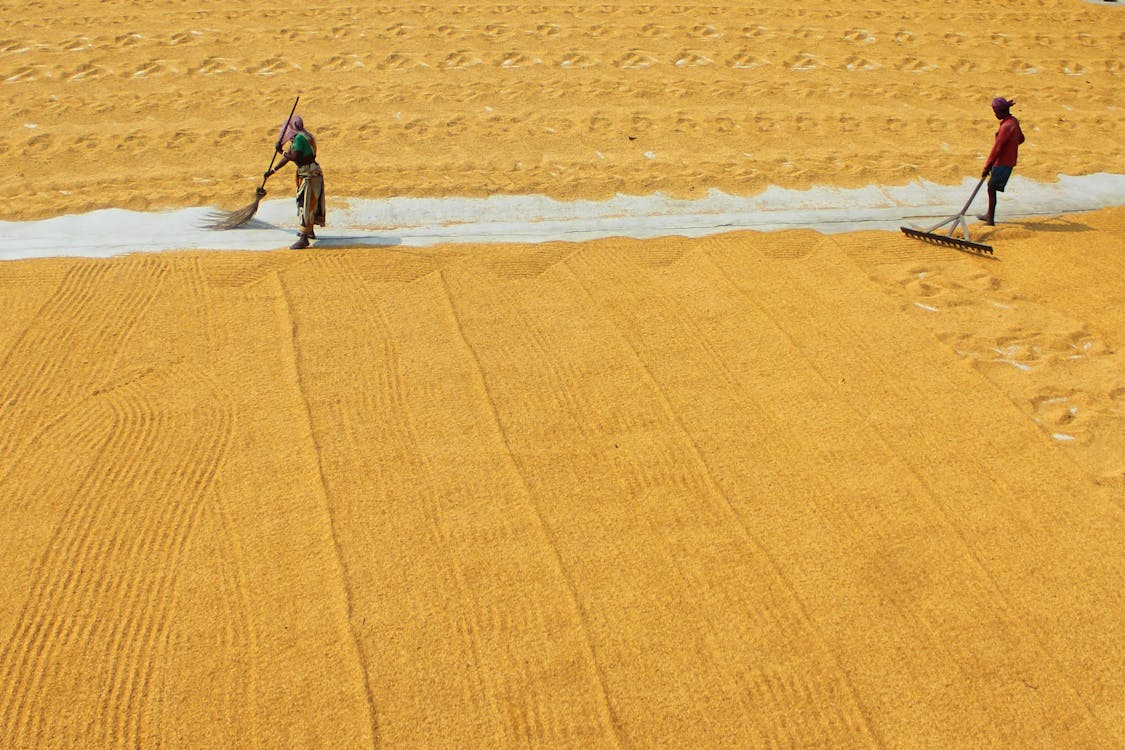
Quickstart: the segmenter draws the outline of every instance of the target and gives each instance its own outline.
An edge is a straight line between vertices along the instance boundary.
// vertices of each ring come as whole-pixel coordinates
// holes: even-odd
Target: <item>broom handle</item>
[[[284,132],[288,128],[296,109],[300,96],[298,95],[295,100],[282,132]],[[271,160],[267,172],[273,169],[273,165],[276,159],[277,152],[275,148],[275,151],[271,157]],[[261,186],[264,190],[267,178],[264,177]]]

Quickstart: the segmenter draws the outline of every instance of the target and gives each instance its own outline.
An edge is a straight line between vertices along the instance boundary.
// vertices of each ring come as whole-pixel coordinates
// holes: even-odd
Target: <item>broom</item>
[[[229,230],[240,226],[246,223],[256,214],[261,200],[267,193],[265,189],[266,177],[263,177],[262,184],[256,189],[254,201],[243,208],[230,212],[212,212],[209,216],[205,227],[212,230]],[[282,131],[284,133],[292,119],[300,97],[298,96],[295,100],[289,116]],[[277,153],[276,148],[266,172],[273,169]]]

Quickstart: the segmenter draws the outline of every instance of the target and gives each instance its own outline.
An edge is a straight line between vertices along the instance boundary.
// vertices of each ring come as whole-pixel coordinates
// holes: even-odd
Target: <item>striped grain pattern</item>
[[[640,747],[1115,746],[1123,740],[1122,515],[1120,288],[1099,278],[1120,262],[1120,208],[1081,218],[1097,242],[1014,233],[1008,254],[1033,258],[1067,277],[1043,279],[1011,264],[955,254],[872,260],[887,232],[826,238],[810,232],[532,246],[127,256],[105,261],[28,261],[0,266],[13,311],[0,364],[3,439],[0,646],[0,743],[5,747]],[[1006,364],[986,352],[1016,340],[1029,343]]]
[[[175,253],[0,263],[0,748],[1116,748],[1125,746],[1125,358],[1124,209],[1009,221],[1021,178],[1125,171],[1121,132],[1123,9],[1079,0],[716,4],[318,4],[0,1],[3,220],[23,220],[108,207],[237,206],[249,199],[293,95],[319,138],[331,204],[338,196],[548,194],[558,198],[790,187],[960,181],[978,171],[996,126],[986,104],[998,93],[1014,98],[1029,139],[994,228],[979,229],[998,257],[975,257],[879,231],[825,237],[812,231],[570,243]]]

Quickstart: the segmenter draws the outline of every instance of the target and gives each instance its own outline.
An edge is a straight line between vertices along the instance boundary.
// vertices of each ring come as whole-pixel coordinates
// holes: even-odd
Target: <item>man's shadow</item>
[[[1094,228],[1076,221],[1059,217],[1049,217],[1011,223],[1033,232],[1080,232],[1095,231]]]

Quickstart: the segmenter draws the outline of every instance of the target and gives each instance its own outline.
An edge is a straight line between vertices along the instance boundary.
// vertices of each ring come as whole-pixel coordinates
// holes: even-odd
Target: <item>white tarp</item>
[[[755,196],[733,196],[714,190],[702,199],[680,200],[661,195],[621,196],[602,201],[560,201],[542,196],[493,196],[486,198],[393,198],[381,200],[329,198],[328,227],[318,230],[317,247],[380,246],[426,246],[440,243],[577,241],[612,236],[643,238],[667,235],[696,237],[743,228],[762,231],[804,228],[830,233],[870,229],[895,230],[902,224],[924,228],[960,210],[977,181],[968,177],[961,186],[945,186],[922,181],[902,186],[848,189],[817,187],[804,191],[772,187]],[[127,252],[185,249],[258,250],[285,248],[295,237],[295,206],[292,198],[264,200],[253,221],[236,230],[216,231],[204,227],[212,208],[191,208],[160,212],[140,212],[112,209],[29,222],[0,222],[0,260],[58,256],[106,257]],[[1029,216],[1056,215],[1119,205],[1125,202],[1125,175],[1101,174],[1077,177],[1061,176],[1053,183],[1040,183],[1015,176],[1000,199],[998,213],[1001,223]],[[982,188],[970,212],[982,212],[986,198]]]

